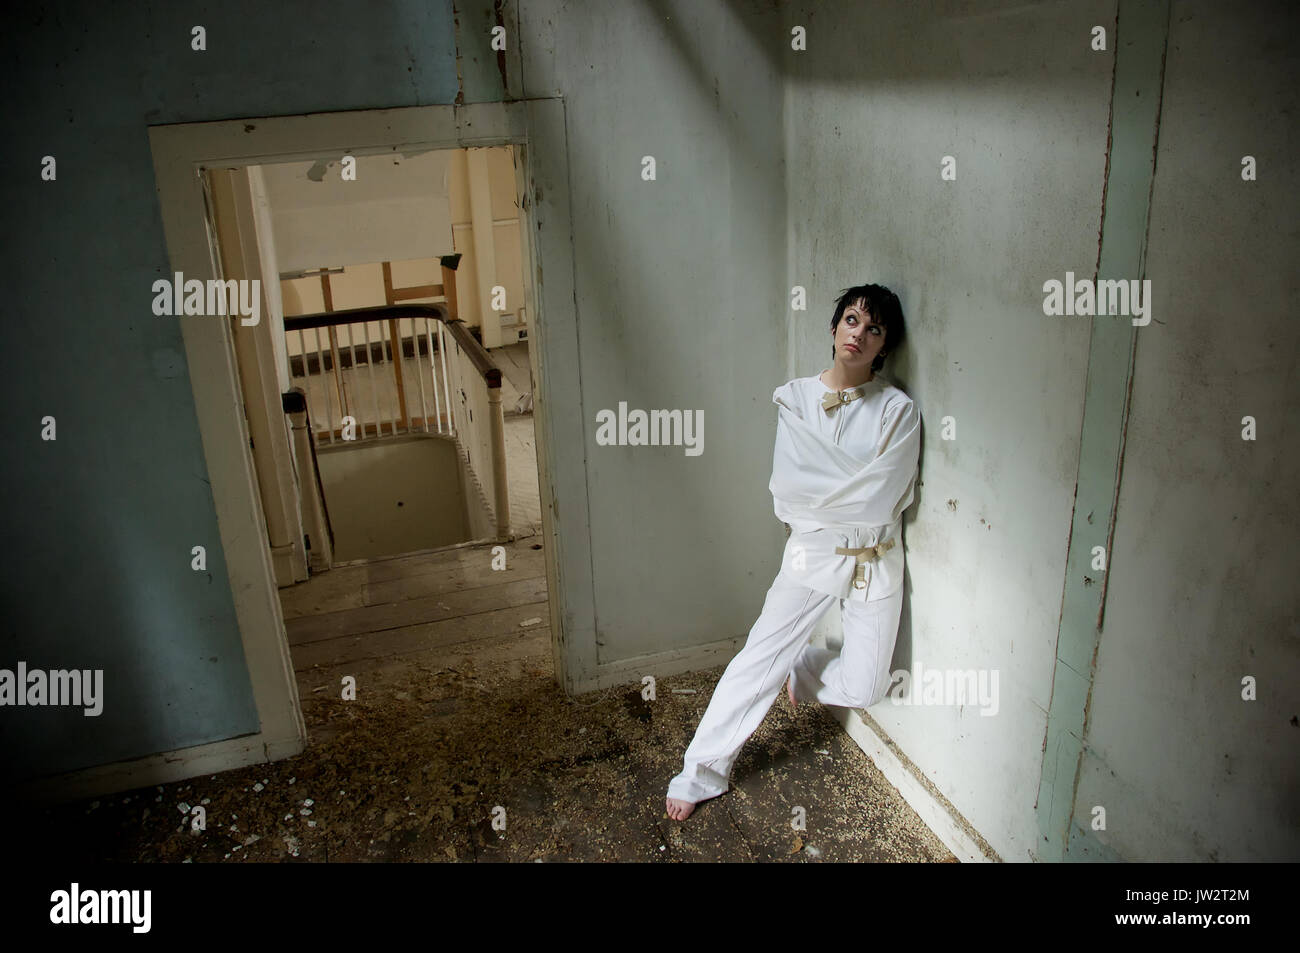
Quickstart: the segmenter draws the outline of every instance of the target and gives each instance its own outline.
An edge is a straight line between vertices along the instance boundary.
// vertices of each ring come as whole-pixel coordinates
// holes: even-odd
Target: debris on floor
[[[659,678],[655,700],[643,698],[640,680],[569,699],[554,681],[544,584],[539,602],[519,584],[545,575],[540,543],[532,539],[508,545],[511,572],[485,586],[470,571],[489,562],[488,550],[461,549],[333,571],[281,595],[294,601],[289,625],[301,633],[306,616],[346,618],[355,623],[323,653],[321,633],[292,647],[309,742],[305,752],[285,760],[22,812],[12,847],[73,860],[198,863],[399,861],[482,862],[627,861],[947,861],[954,858],[825,709],[809,703],[793,711],[782,693],[735,763],[730,792],[700,805],[686,822],[673,822],[665,812],[665,793],[724,668]],[[481,620],[493,604],[493,585],[512,608],[495,628],[467,625],[463,642],[452,621],[439,616],[437,637],[393,641],[387,628],[357,634],[357,612],[391,613],[398,599],[442,605]],[[338,688],[341,675],[355,676],[356,691],[349,701]],[[420,632],[419,619],[407,618],[408,630]]]
[[[664,794],[722,669],[670,678],[675,690],[647,703],[633,684],[569,700],[554,683],[547,653],[480,668],[473,658],[402,661],[368,676],[369,689],[353,702],[304,692],[304,715],[315,739],[305,753],[293,758],[162,786],[160,797],[186,808],[195,800],[206,804],[206,828],[182,827],[144,806],[150,791],[134,791],[94,800],[46,808],[41,847],[75,857],[124,862],[400,861],[491,862],[642,860],[954,861],[952,857],[826,712],[809,705],[792,713],[780,699],[735,764],[732,792],[700,806],[686,823],[670,821],[664,811]],[[792,808],[806,811],[806,831],[792,828]],[[830,767],[817,749],[835,754]]]

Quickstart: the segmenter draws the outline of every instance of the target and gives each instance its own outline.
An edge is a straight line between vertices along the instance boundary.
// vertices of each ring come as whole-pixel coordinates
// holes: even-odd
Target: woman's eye
[[[881,333],[881,328],[877,325],[869,325],[869,330],[878,337]]]

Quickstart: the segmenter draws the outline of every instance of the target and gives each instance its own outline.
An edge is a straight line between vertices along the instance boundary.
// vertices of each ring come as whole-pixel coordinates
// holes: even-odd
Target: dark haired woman
[[[781,567],[744,646],[724,671],[686,754],[683,769],[668,785],[667,812],[675,821],[687,819],[697,803],[728,791],[730,770],[740,750],[770,708],[784,681],[792,706],[800,699],[862,709],[882,700],[890,685],[889,669],[902,605],[903,553],[900,535],[902,514],[912,502],[920,446],[920,416],[910,397],[874,375],[903,341],[904,327],[899,299],[884,286],[870,284],[847,289],[838,300],[831,323],[833,366],[819,375],[790,381],[774,391],[778,423],[771,483],[775,514],[791,528]],[[841,612],[844,645],[839,653],[809,645],[812,627],[837,602]]]

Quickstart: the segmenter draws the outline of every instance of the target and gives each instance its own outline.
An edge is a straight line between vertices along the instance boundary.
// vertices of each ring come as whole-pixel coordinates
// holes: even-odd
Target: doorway
[[[542,217],[559,222],[567,218],[562,104],[553,99],[520,103],[386,110],[155,127],[150,130],[172,269],[203,280],[217,277],[219,269],[204,214],[203,170],[318,159],[322,156],[366,156],[510,144],[517,152],[517,194],[520,198],[522,260],[530,278],[523,296],[534,330],[529,353],[539,468],[540,532],[553,663],[557,682],[571,693],[588,668],[588,640],[569,637],[591,628],[591,593],[585,519],[575,519],[574,532],[562,534],[557,515],[557,486],[578,501],[586,499],[585,473],[552,451],[557,418],[562,431],[582,426],[579,390],[563,385],[553,396],[547,392],[547,366],[576,367],[576,319],[556,303],[572,298],[572,255],[565,230],[541,240]],[[305,736],[291,653],[267,533],[267,524],[244,415],[229,413],[242,399],[231,319],[186,317],[182,327],[225,559],[263,731],[257,738],[246,739],[223,761],[219,743],[206,753],[212,765],[229,767],[266,759],[249,753],[260,746],[265,754],[300,751]],[[533,161],[533,143],[541,141],[546,158]],[[547,202],[536,198],[545,182]],[[567,590],[556,583],[567,574]]]

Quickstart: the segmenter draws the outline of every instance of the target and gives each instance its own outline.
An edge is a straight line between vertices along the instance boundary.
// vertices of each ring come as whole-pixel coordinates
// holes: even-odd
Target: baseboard
[[[1001,858],[960,814],[939,794],[931,790],[932,785],[917,776],[916,769],[899,756],[896,745],[868,715],[866,720],[858,710],[834,707],[827,707],[837,720],[921,819],[948,849],[962,862],[1001,862]]]
[[[643,655],[600,665],[595,677],[576,683],[572,690],[574,695],[625,684],[639,684],[643,676],[652,675],[657,678],[710,668],[728,663],[743,646],[746,636],[741,636],[690,647]]]
[[[277,588],[285,588],[305,580],[305,561],[303,565],[304,572],[302,580],[297,578],[294,547],[292,543],[277,547],[270,547],[272,562]]]
[[[432,555],[462,549],[502,544],[510,540],[492,537],[484,537],[441,546],[375,557],[367,557],[340,562],[336,561],[331,564],[331,568],[346,568],[362,566],[394,560],[427,555]]]
[[[306,740],[298,737],[271,739],[261,733],[74,771],[25,782],[15,786],[14,793],[19,799],[55,803],[109,794],[214,774],[249,765],[276,761],[299,754],[306,748]]]

